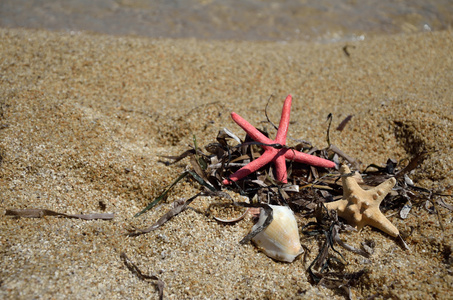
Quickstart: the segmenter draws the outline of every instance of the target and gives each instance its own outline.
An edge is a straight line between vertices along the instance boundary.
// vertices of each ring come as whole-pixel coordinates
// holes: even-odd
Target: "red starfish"
[[[268,146],[262,145],[265,151],[261,156],[240,169],[228,178],[223,180],[223,184],[225,185],[243,178],[256,171],[270,162],[274,163],[276,170],[276,179],[283,183],[287,183],[287,172],[285,159],[315,166],[330,168],[334,168],[336,165],[334,162],[301,152],[285,147],[280,147],[276,148],[272,146]],[[288,95],[284,103],[280,122],[275,140],[269,139],[244,119],[234,112],[231,113],[232,118],[239,126],[245,130],[252,139],[260,143],[268,145],[277,144],[283,146],[285,146],[288,129],[289,125],[292,96]]]

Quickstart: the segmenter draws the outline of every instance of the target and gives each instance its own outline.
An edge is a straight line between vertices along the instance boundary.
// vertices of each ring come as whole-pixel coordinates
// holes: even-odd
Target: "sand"
[[[403,162],[424,150],[432,154],[410,174],[416,185],[451,195],[453,186],[453,94],[453,33],[449,31],[377,37],[358,42],[323,44],[299,43],[172,40],[0,28],[0,204],[0,299],[126,299],[157,298],[155,283],[143,281],[129,271],[120,259],[120,253],[125,252],[145,274],[156,274],[165,284],[164,296],[168,299],[280,299],[345,298],[343,291],[311,284],[306,269],[318,252],[320,245],[303,237],[303,242],[311,251],[305,262],[302,258],[290,264],[273,261],[250,244],[238,244],[253,224],[250,219],[227,226],[193,210],[186,210],[156,231],[137,237],[125,237],[128,228],[149,226],[167,211],[173,201],[195,195],[201,188],[189,179],[177,185],[163,204],[138,218],[132,217],[164,190],[190,163],[186,160],[170,166],[160,155],[177,155],[187,149],[195,134],[199,147],[213,142],[219,130],[226,127],[243,138],[244,133],[228,116],[234,110],[255,125],[276,133],[265,121],[264,108],[270,95],[269,118],[278,123],[284,97],[292,93],[293,103],[289,135],[294,139],[306,139],[321,148],[326,146],[326,116],[332,112],[334,128],[349,114],[355,115],[342,132],[332,131],[331,142],[362,162],[361,169],[372,163],[384,165],[389,157]],[[385,212],[406,238],[412,252],[405,251],[387,235],[367,227],[360,233],[342,234],[342,238],[358,247],[366,238],[376,242],[375,252],[369,260],[339,249],[349,262],[345,271],[371,270],[351,289],[353,297],[448,299],[453,289],[452,262],[452,213],[440,206],[439,213],[445,230],[441,231],[438,216],[425,209],[425,199],[421,199],[405,221],[398,216],[398,210]],[[5,209],[44,208],[64,213],[112,212],[116,217],[109,221],[89,221],[51,217],[37,219],[5,217]],[[205,197],[195,200],[190,206],[204,208],[216,199]],[[308,221],[299,217],[300,226]],[[449,204],[452,197],[442,197]]]

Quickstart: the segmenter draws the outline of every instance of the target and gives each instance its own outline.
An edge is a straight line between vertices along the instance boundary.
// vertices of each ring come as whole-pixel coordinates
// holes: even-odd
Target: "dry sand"
[[[1,205],[0,228],[0,299],[125,299],[158,298],[154,284],[140,280],[126,268],[119,257],[123,251],[147,274],[157,274],[165,283],[165,297],[169,299],[195,298],[226,299],[344,298],[343,292],[310,284],[306,270],[321,246],[312,241],[303,241],[311,250],[307,263],[300,259],[291,264],[274,262],[251,245],[239,245],[238,241],[247,233],[252,224],[249,220],[226,226],[192,210],[185,211],[156,231],[134,238],[124,236],[130,226],[147,227],[164,214],[174,200],[191,196],[199,191],[198,185],[188,180],[176,186],[164,204],[138,218],[132,218],[185,169],[187,160],[168,167],[158,155],[176,155],[187,149],[195,134],[200,146],[213,142],[220,128],[227,127],[241,137],[245,135],[229,116],[232,109],[255,125],[272,129],[265,121],[264,108],[269,96],[274,95],[269,111],[270,118],[278,123],[283,99],[288,94],[294,95],[289,136],[310,141],[317,147],[326,147],[326,116],[332,112],[335,126],[350,113],[354,116],[343,132],[332,131],[332,142],[363,163],[362,168],[371,163],[384,165],[388,157],[403,161],[423,150],[435,152],[410,175],[417,185],[451,195],[453,186],[453,100],[453,35],[452,31],[380,37],[358,42],[326,44],[255,42],[212,42],[192,40],[157,40],[142,38],[0,29],[0,36],[0,200]],[[354,297],[447,299],[452,297],[452,213],[439,207],[445,231],[441,231],[437,216],[428,212],[422,204],[403,221],[395,213],[390,219],[404,234],[412,233],[406,240],[412,252],[405,251],[386,235],[368,227],[359,233],[341,235],[345,240],[358,247],[366,238],[376,242],[375,253],[369,261],[340,249],[349,262],[346,271],[371,270],[351,289]],[[106,205],[106,212],[115,212],[115,218],[110,221],[88,221],[50,217],[38,219],[16,218],[3,215],[7,208],[45,208],[65,213],[101,212],[100,201]],[[204,207],[214,199],[198,198],[191,206]],[[342,50],[346,44],[350,57]],[[450,204],[452,197],[443,197]],[[300,219],[301,226],[308,220]]]

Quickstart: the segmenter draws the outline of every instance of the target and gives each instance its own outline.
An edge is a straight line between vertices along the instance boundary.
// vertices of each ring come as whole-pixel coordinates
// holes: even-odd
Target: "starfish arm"
[[[247,132],[252,139],[258,142],[265,144],[274,144],[275,142],[270,139],[263,134],[248,122],[236,113],[232,112],[231,115],[232,119],[245,131]]]
[[[314,166],[329,168],[335,168],[336,164],[334,162],[315,156],[300,152],[296,150],[290,149],[288,149],[285,154],[285,157],[289,160],[290,160]]]
[[[229,179],[225,179],[223,180],[223,184],[227,185],[228,184],[232,181],[236,181],[241,179],[247,176],[256,171],[267,164],[272,160],[274,156],[272,152],[270,151],[265,151],[260,157],[247,164],[247,165],[243,167],[230,176]]]
[[[342,214],[348,202],[347,200],[341,199],[336,201],[325,203],[327,210],[336,210],[338,214],[338,215]]]
[[[282,113],[277,133],[275,141],[275,142],[285,146],[286,143],[286,139],[289,126],[290,117],[290,113],[292,100],[292,96],[288,95],[284,102],[283,108],[282,109]]]
[[[358,184],[356,179],[354,177],[350,176],[344,176],[343,178],[342,176],[342,181],[344,197],[348,197],[350,195],[354,193],[354,191],[358,191],[362,190]],[[340,173],[343,175],[347,174],[351,172],[348,166],[346,165],[342,165],[340,169]]]
[[[384,216],[381,212],[377,210],[370,213],[372,215],[367,214],[366,219],[366,224],[374,227],[396,238],[399,234],[399,230]]]
[[[390,191],[392,190],[396,183],[396,179],[393,177],[391,177],[377,186],[367,191],[372,197],[372,198],[378,206],[379,205]]]
[[[281,182],[283,183],[287,183],[287,173],[286,162],[284,154],[283,155],[282,151],[278,151],[278,154],[275,156],[274,161],[275,166],[276,170],[275,171],[276,179]]]

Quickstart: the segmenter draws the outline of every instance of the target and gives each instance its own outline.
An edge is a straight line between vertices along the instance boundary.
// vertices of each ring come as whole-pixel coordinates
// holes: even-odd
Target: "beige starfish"
[[[385,217],[379,209],[379,205],[386,196],[392,189],[396,183],[395,177],[390,178],[376,187],[368,190],[363,190],[358,184],[355,178],[351,176],[342,176],[343,192],[343,199],[333,202],[325,203],[326,208],[329,210],[336,210],[339,216],[347,220],[349,224],[360,230],[366,225],[373,226],[394,237],[398,237],[399,233],[398,229]],[[340,169],[341,174],[344,175],[350,173],[350,169],[346,165],[342,165]]]

